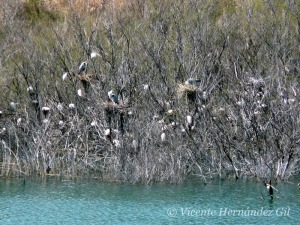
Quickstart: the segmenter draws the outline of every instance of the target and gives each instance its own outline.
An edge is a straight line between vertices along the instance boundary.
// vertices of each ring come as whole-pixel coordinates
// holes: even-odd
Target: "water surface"
[[[156,184],[151,186],[103,183],[95,180],[81,181],[62,181],[50,178],[42,181],[32,180],[0,180],[0,224],[122,224],[300,224],[300,193],[295,184],[281,183],[275,186],[280,192],[275,192],[276,198],[271,202],[262,183],[256,183],[252,181],[241,180],[235,181],[225,181],[217,180],[206,186],[201,181],[188,181],[178,185],[162,184]]]

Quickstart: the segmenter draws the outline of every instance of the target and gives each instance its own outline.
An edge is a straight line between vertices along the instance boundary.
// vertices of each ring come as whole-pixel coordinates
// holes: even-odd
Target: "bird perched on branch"
[[[62,75],[62,80],[64,81],[67,77],[69,74],[70,73],[66,72]]]
[[[79,67],[78,72],[79,75],[84,72],[87,72],[87,68],[88,64],[85,60],[85,62],[82,62]]]
[[[47,115],[48,115],[50,111],[50,107],[44,106],[43,108],[42,106],[42,111],[44,116],[47,117]]]
[[[272,200],[273,198],[273,188],[271,184],[271,179],[269,183],[268,184],[265,180],[264,184],[266,187],[271,198]]]
[[[46,173],[49,174],[51,170],[50,166],[48,164],[47,170],[46,168]]]
[[[113,103],[118,104],[119,104],[118,96],[115,95],[113,91],[114,90],[110,90],[108,93],[108,97]]]
[[[300,183],[298,183],[297,187],[300,189]]]
[[[12,111],[16,111],[17,107],[17,104],[19,104],[12,101],[11,103],[10,101],[10,108]]]
[[[71,103],[69,104],[69,108],[72,108],[70,109],[75,108],[75,104]]]
[[[90,54],[90,58],[92,59],[100,56],[100,54],[94,51]]]
[[[161,135],[161,141],[164,142],[166,141],[166,133],[163,132]]]
[[[199,82],[201,82],[201,80],[199,79],[188,78],[185,82],[186,85],[194,85]]]

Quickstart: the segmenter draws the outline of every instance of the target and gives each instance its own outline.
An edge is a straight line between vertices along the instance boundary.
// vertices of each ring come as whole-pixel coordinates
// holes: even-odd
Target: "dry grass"
[[[46,0],[42,1],[43,6],[50,10],[57,10],[65,12],[75,11],[78,12],[78,11],[83,13],[86,12],[93,13],[100,9],[104,8],[109,9],[117,10],[122,9],[122,8],[127,2],[128,1],[120,0],[111,0],[113,1],[105,0]]]

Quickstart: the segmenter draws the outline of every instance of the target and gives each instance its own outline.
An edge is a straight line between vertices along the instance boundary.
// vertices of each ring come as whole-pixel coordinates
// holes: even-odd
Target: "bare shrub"
[[[89,7],[99,7],[76,1],[73,6],[82,6],[83,11],[77,14],[73,11],[62,19],[51,22],[38,19],[34,24],[16,17],[6,23],[8,32],[1,43],[0,49],[6,56],[1,55],[2,90],[0,110],[0,151],[2,176],[59,176],[72,178],[93,176],[106,180],[149,183],[158,181],[179,182],[189,176],[198,176],[206,182],[214,176],[228,176],[233,173],[235,177],[251,176],[261,178],[272,177],[284,179],[299,173],[299,60],[297,33],[299,29],[295,9],[300,6],[286,3],[284,8],[276,1],[259,1],[255,4],[226,1],[226,2],[189,1],[133,1],[120,4],[122,10],[113,10],[103,7],[95,13],[85,14]],[[58,6],[64,10],[69,7],[70,2],[64,1],[45,2],[38,4],[51,12]],[[3,8],[7,14],[15,12],[6,4]],[[84,61],[87,68],[79,68]]]

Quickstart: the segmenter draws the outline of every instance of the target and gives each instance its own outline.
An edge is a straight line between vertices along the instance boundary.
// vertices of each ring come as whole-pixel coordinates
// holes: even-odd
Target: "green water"
[[[256,183],[252,181],[223,181],[217,180],[206,186],[196,181],[190,181],[177,185],[157,184],[150,186],[136,186],[121,184],[108,184],[93,180],[85,181],[60,181],[52,179],[42,181],[20,180],[0,180],[0,224],[107,224],[300,224],[300,193],[295,184],[281,183],[275,186],[280,192],[275,192],[277,198],[272,201],[266,196],[266,190],[262,183]],[[263,200],[262,194],[265,195]]]

